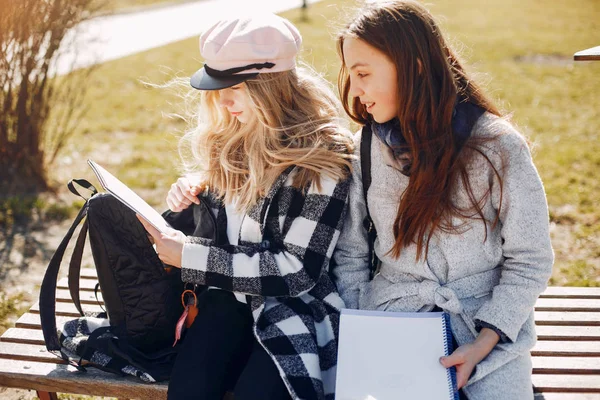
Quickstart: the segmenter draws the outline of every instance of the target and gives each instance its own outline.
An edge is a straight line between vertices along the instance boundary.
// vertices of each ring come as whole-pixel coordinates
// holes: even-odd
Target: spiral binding
[[[445,356],[450,355],[454,350],[453,340],[451,328],[450,323],[450,317],[448,313],[444,312],[442,314],[442,322],[444,333],[444,346]],[[456,371],[456,367],[447,368],[447,377],[448,381],[449,393],[453,394],[453,400],[459,400],[459,395],[457,387]]]

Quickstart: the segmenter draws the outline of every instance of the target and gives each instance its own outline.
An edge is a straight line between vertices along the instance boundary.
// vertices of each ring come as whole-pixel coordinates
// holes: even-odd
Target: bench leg
[[[48,392],[36,391],[37,395],[40,400],[58,400],[57,394],[54,392]]]

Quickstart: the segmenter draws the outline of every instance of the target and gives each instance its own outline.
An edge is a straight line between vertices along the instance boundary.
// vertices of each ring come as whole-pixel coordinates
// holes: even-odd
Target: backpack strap
[[[80,273],[82,257],[88,230],[88,222],[87,218],[83,223],[75,246],[72,254],[69,266],[68,281],[69,291],[74,304],[82,317],[84,314],[81,306],[79,288],[80,290]],[[87,199],[78,192],[73,183],[76,183],[82,187],[91,191],[92,192],[92,196],[97,193],[96,189],[89,181],[82,179],[73,179],[66,184],[71,192],[87,201]]]
[[[370,279],[373,279],[378,270],[380,262],[374,251],[374,245],[377,234],[375,226],[370,215],[367,197],[368,190],[371,184],[371,154],[372,132],[370,124],[365,124],[362,129],[360,148],[360,158],[364,199],[366,208],[366,216],[363,222],[363,225],[367,231],[368,235],[369,253],[369,259]]]
[[[74,304],[82,317],[84,313],[81,306],[79,288],[80,290],[80,273],[82,257],[84,247],[87,235],[88,227],[88,221],[86,218],[82,226],[75,246],[72,254],[69,266],[68,281],[69,291]]]
[[[72,365],[80,369],[81,367],[70,361],[66,355],[61,350],[60,342],[57,333],[56,318],[55,314],[56,310],[56,290],[58,273],[65,251],[76,228],[87,215],[88,203],[87,198],[86,201],[80,210],[73,223],[59,245],[56,251],[52,257],[45,274],[41,285],[39,302],[41,326],[47,350],[67,361]],[[93,195],[97,193],[95,187],[85,180],[73,180],[68,183],[69,190],[74,193],[82,197],[73,186],[73,182],[77,183],[86,188],[92,191]]]

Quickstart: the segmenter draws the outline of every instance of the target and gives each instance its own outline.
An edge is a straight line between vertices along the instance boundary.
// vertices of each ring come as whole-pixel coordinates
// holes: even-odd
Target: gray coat
[[[387,164],[381,143],[374,134],[371,152],[372,183],[368,192],[369,210],[378,234],[374,249],[382,264],[379,274],[369,282],[367,262],[368,242],[363,223],[366,211],[362,187],[362,175],[359,162],[355,163],[349,198],[350,207],[334,256],[337,266],[334,271],[340,294],[349,308],[397,311],[429,311],[436,305],[450,313],[453,333],[459,345],[475,341],[478,324],[491,324],[507,335],[477,367],[464,390],[470,400],[532,399],[530,350],[536,341],[533,308],[539,295],[546,287],[552,269],[553,255],[549,234],[548,211],[544,190],[524,138],[504,119],[485,113],[473,127],[472,136],[499,136],[496,140],[486,143],[484,152],[501,174],[503,182],[502,198],[492,167],[480,156],[469,167],[472,187],[479,199],[491,186],[491,192],[483,207],[485,218],[493,222],[500,208],[499,222],[494,228],[489,221],[486,229],[481,221],[454,219],[455,225],[464,224],[459,234],[437,232],[432,236],[426,260],[415,261],[416,244],[404,249],[398,260],[387,255],[394,242],[392,227],[396,217],[399,195],[406,189],[409,178]],[[457,192],[456,202],[467,205],[465,190]],[[360,145],[360,132],[355,137],[357,150]]]

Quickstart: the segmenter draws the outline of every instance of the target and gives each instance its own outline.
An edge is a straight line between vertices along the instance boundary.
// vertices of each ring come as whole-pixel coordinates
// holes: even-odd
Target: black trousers
[[[232,293],[220,290],[207,290],[198,296],[198,314],[194,322],[186,333],[176,359],[168,389],[168,400],[188,399],[221,400],[227,391],[233,390],[235,399],[246,400],[289,400],[290,396],[272,359],[254,337],[252,332],[253,320],[249,306],[238,301]]]

